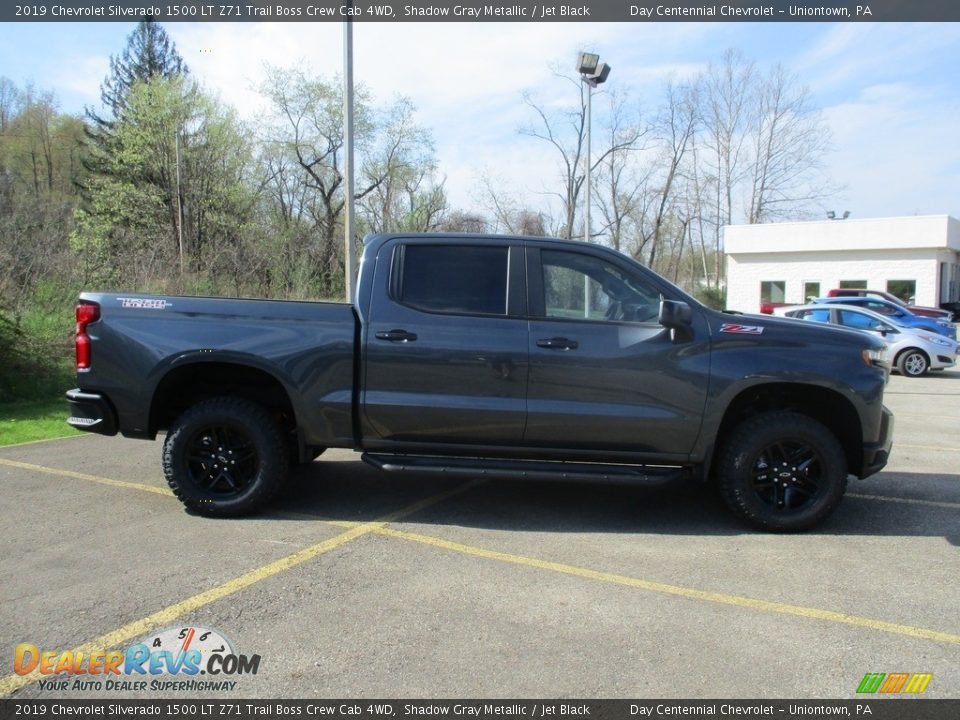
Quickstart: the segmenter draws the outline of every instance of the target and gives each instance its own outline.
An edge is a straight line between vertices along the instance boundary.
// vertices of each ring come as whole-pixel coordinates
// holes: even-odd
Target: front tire
[[[202,401],[185,412],[175,421],[166,438],[163,450],[163,468],[169,486],[186,507],[202,515],[213,517],[232,517],[253,513],[269,501],[281,487],[288,473],[288,460],[284,439],[275,421],[262,406],[241,398],[223,397]]]
[[[809,529],[830,515],[842,499],[847,483],[847,468],[845,454],[834,434],[821,423],[807,416],[787,411],[775,411],[761,414],[748,419],[735,428],[727,438],[718,458],[717,479],[723,498],[732,511],[749,524],[768,531],[787,532]]]
[[[915,349],[911,349],[901,353],[897,360],[897,367],[901,375],[908,377],[921,377],[928,371],[930,362],[927,357],[922,351]]]

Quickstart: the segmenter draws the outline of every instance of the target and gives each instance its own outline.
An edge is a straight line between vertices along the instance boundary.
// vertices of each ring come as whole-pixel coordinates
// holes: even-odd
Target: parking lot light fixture
[[[578,72],[583,75],[593,75],[595,72],[599,63],[599,54],[587,53],[584,52],[579,54],[578,61]]]
[[[587,99],[585,115],[585,144],[586,144],[584,177],[585,181],[584,241],[589,242],[590,238],[591,175],[591,167],[592,163],[591,152],[592,96],[593,89],[607,80],[611,69],[607,63],[600,63],[598,54],[584,52],[579,54],[577,64],[577,69],[581,76],[581,81],[587,85]]]

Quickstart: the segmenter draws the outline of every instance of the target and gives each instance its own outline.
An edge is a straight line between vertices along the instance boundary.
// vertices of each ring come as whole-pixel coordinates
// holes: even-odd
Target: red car
[[[915,315],[940,319],[950,322],[953,315],[950,311],[932,307],[919,306],[908,304],[898,297],[888,292],[878,290],[841,288],[829,290],[827,296],[832,297],[852,297],[875,296],[883,298],[904,308]]]

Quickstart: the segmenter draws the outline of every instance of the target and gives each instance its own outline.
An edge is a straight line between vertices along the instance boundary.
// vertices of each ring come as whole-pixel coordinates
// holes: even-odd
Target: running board
[[[461,476],[561,481],[620,483],[650,486],[664,484],[690,474],[683,468],[669,467],[554,461],[535,461],[500,459],[403,455],[363,453],[362,460],[372,466],[389,473],[428,473]]]

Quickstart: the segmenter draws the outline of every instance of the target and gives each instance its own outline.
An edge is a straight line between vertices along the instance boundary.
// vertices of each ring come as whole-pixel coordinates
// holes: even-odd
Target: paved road
[[[885,473],[854,483],[839,511],[816,532],[782,537],[745,530],[711,495],[683,484],[654,489],[512,482],[465,483],[413,477],[398,481],[364,466],[352,453],[333,451],[298,473],[269,513],[252,519],[217,521],[188,515],[165,488],[159,465],[160,443],[88,436],[0,449],[0,523],[6,529],[0,576],[0,694],[21,697],[512,697],[851,697],[866,672],[933,672],[926,696],[960,696],[960,370],[916,380],[892,377],[886,400],[897,416],[894,457]],[[30,642],[42,650],[106,650],[127,647],[172,626],[217,629],[241,654],[262,656],[258,674],[230,675],[233,692],[50,690],[12,674],[14,645]]]

